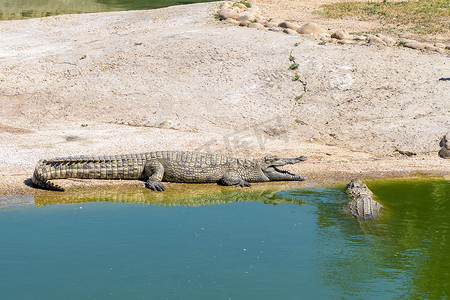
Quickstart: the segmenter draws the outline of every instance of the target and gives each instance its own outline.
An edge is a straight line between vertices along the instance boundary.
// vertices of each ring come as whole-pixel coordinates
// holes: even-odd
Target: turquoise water
[[[0,209],[0,299],[350,299],[448,299],[450,292],[450,265],[447,258],[450,251],[450,183],[446,181],[404,182],[376,182],[369,185],[387,209],[383,217],[376,220],[358,220],[344,213],[342,207],[349,201],[342,188],[323,188],[278,192],[282,196],[305,201],[307,205],[289,204],[272,205],[261,202],[237,202],[196,207],[170,207],[132,203],[99,202],[47,205],[38,207],[21,205]]]
[[[211,2],[217,0],[128,0],[0,0],[0,20],[12,20],[44,17],[65,14],[90,13],[114,11],[139,10],[160,8],[169,6],[202,2]]]

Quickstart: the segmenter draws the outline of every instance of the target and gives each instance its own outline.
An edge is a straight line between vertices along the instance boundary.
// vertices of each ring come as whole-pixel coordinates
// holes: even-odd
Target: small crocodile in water
[[[40,160],[37,164],[31,181],[39,188],[57,191],[64,191],[64,189],[48,180],[55,179],[75,178],[90,179],[136,179],[146,180],[145,187],[155,191],[163,191],[167,188],[160,181],[191,183],[216,183],[229,186],[249,187],[251,182],[284,181],[303,181],[305,177],[277,168],[289,164],[295,164],[308,159],[303,156],[295,158],[281,158],[273,156],[257,159],[242,159],[205,153],[176,151],[159,151],[139,154],[107,156],[95,156],[91,157],[83,156]]]

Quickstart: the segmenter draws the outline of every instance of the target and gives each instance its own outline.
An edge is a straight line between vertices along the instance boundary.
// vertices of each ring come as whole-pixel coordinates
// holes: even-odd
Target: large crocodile
[[[107,156],[95,156],[91,157],[83,156],[40,160],[37,164],[31,181],[38,187],[56,191],[63,191],[65,189],[48,180],[55,179],[75,178],[92,179],[137,179],[146,180],[145,187],[155,191],[163,191],[167,188],[160,181],[191,183],[217,183],[222,185],[246,187],[250,186],[250,182],[285,181],[303,181],[305,177],[277,168],[289,164],[294,164],[308,159],[303,156],[295,158],[281,158],[273,156],[257,159],[242,159],[205,153],[178,151],[159,151],[139,154]]]

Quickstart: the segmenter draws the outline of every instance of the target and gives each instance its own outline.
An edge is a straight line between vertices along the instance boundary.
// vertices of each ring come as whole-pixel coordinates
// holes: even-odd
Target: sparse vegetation
[[[298,81],[300,78],[301,77],[297,74],[293,77],[293,81]]]
[[[254,19],[249,21],[251,22],[249,23],[254,23],[258,22],[258,19]]]
[[[248,8],[250,8],[252,6],[251,3],[244,1],[240,1],[237,3],[240,3],[244,5]]]
[[[417,1],[410,1],[390,2],[386,1],[380,2],[344,2],[322,5],[322,11],[317,12],[330,18],[334,18],[355,17],[361,20],[369,20],[380,19],[386,26],[389,24],[394,24],[407,30],[419,34],[426,34],[441,33],[450,31],[450,6],[448,0],[421,0]]]
[[[298,124],[302,125],[306,125],[308,124],[301,120],[297,119],[294,121]]]
[[[220,14],[216,13],[214,16],[216,20],[222,20],[222,16]]]
[[[290,54],[289,60],[293,62],[294,60],[295,62],[295,57],[294,57],[291,55]]]
[[[294,70],[298,69],[299,65],[297,63],[293,62],[291,66],[289,68],[290,70]]]

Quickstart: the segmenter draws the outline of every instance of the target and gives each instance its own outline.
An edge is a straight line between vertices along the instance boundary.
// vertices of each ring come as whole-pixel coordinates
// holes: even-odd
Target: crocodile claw
[[[165,191],[166,189],[166,188],[161,182],[153,180],[149,180],[145,183],[145,187],[154,191]]]

